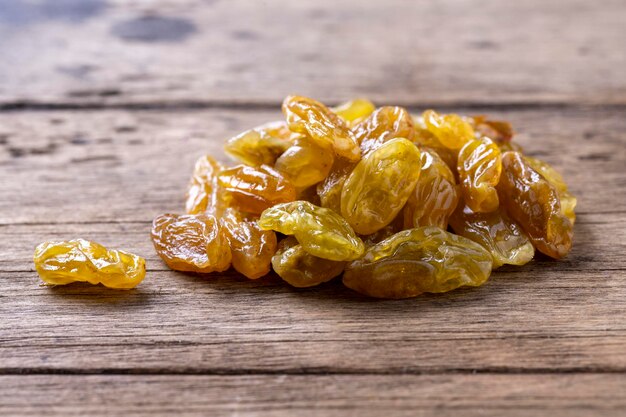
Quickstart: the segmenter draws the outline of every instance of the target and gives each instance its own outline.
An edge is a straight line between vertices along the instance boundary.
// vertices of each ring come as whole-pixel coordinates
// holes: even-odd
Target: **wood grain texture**
[[[274,277],[248,282],[232,273],[206,278],[169,271],[153,252],[148,233],[152,216],[164,211],[180,211],[183,192],[194,159],[205,151],[221,156],[221,141],[238,131],[280,116],[277,112],[214,110],[175,112],[143,111],[133,112],[113,111],[9,113],[0,116],[5,139],[0,164],[5,198],[0,206],[0,277],[3,287],[0,330],[0,372],[99,372],[106,371],[160,373],[303,372],[449,372],[457,370],[491,370],[507,372],[549,371],[591,371],[622,372],[626,367],[625,294],[625,189],[624,112],[592,109],[492,112],[494,116],[512,120],[520,133],[519,140],[530,151],[561,168],[581,203],[574,250],[567,259],[558,263],[541,257],[522,268],[501,268],[486,287],[402,301],[369,301],[334,283],[309,290],[293,290]],[[148,259],[149,276],[136,291],[122,293],[84,285],[54,288],[39,287],[31,262],[33,246],[40,241],[68,239],[79,236],[136,252]],[[22,203],[22,210],[14,210],[16,200]]]
[[[249,1],[162,0],[155,2],[132,0],[87,0],[50,3],[21,1],[7,2],[0,10],[0,104],[5,107],[27,105],[170,105],[179,103],[204,104],[276,104],[286,95],[295,92],[334,102],[360,94],[388,103],[535,103],[574,102],[626,104],[626,54],[624,50],[626,6],[622,0],[533,0],[506,3],[498,0],[390,1],[308,1],[270,0],[252,8]]]
[[[592,374],[583,376],[571,375],[458,375],[382,376],[378,375],[280,376],[10,376],[0,377],[0,386],[12,387],[6,391],[0,390],[0,414],[15,416],[62,416],[75,415],[77,410],[89,416],[135,416],[140,415],[161,416],[182,415],[191,416],[220,415],[283,416],[376,416],[392,414],[396,416],[491,416],[532,417],[545,414],[574,417],[597,415],[608,417],[622,416],[626,401],[622,394],[626,389],[626,379],[618,375]]]
[[[181,211],[186,186],[195,160],[206,152],[224,159],[222,144],[228,138],[256,125],[282,117],[277,106],[275,110],[267,111],[214,110],[158,111],[139,111],[129,112],[117,110],[69,112],[9,112],[0,115],[0,173],[4,180],[0,182],[0,194],[7,197],[0,201],[0,224],[73,222],[148,221],[160,213]],[[495,111],[476,108],[469,109],[455,108],[458,112],[481,113],[487,111],[492,117],[510,119],[519,133],[517,138],[528,153],[546,160],[562,171],[574,194],[581,196],[577,212],[584,213],[626,212],[626,183],[624,179],[624,167],[626,163],[626,110],[589,108]],[[20,202],[21,210],[15,210],[15,200]]]
[[[488,416],[622,416],[626,407],[626,106],[625,2],[618,0],[534,0],[350,1],[99,0],[29,1],[0,1],[0,410],[0,416],[71,415],[159,415]],[[512,121],[527,152],[550,162],[561,171],[579,201],[574,250],[563,262],[540,256],[524,267],[502,267],[483,287],[396,301],[367,299],[343,287],[337,280],[311,289],[292,289],[273,275],[252,282],[229,270],[216,277],[170,272],[154,253],[148,234],[152,217],[163,212],[181,212],[185,188],[194,160],[206,152],[225,160],[220,146],[225,139],[255,125],[280,118],[279,103],[289,93],[305,94],[329,102],[365,95],[381,104],[403,104],[416,113],[428,105],[466,114],[484,113]],[[81,284],[55,288],[41,287],[30,258],[37,242],[82,237],[138,253],[148,259],[148,277],[136,290],[123,292]]]
[[[401,414],[452,415],[461,409],[469,415],[531,415],[539,410],[550,410],[556,415],[618,415],[623,405],[623,376],[626,371],[626,297],[624,252],[626,248],[625,112],[619,109],[572,108],[488,111],[493,116],[512,120],[527,151],[559,167],[580,202],[574,249],[568,258],[558,263],[541,257],[521,268],[505,267],[496,272],[484,287],[399,301],[368,300],[344,288],[336,281],[308,290],[291,289],[274,276],[251,282],[231,272],[209,278],[169,271],[155,255],[148,234],[151,217],[164,211],[181,211],[184,190],[194,159],[206,152],[221,155],[221,141],[247,128],[280,117],[278,110],[205,109],[168,112],[123,110],[10,112],[0,114],[0,264],[0,390],[0,414],[33,415],[44,408],[58,414],[137,415],[180,410],[192,415],[205,412],[284,415],[309,413],[375,415],[385,408]],[[52,288],[41,287],[31,262],[33,246],[43,240],[73,238],[79,236],[136,252],[148,259],[148,277],[135,291],[121,292],[85,285]],[[16,394],[24,384],[29,387],[22,396]]]

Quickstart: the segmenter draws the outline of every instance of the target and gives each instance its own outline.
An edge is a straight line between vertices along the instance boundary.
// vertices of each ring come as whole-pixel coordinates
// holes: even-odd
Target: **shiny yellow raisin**
[[[459,152],[457,168],[460,179],[462,192],[466,203],[474,212],[490,212],[496,210],[499,205],[498,195],[495,187],[499,182],[502,169],[501,154],[500,149],[491,139],[485,137],[467,142]]]
[[[363,153],[365,154],[375,149],[384,143],[395,138],[404,138],[410,141],[414,141],[415,135],[415,128],[412,117],[407,110],[401,107],[386,106],[380,108],[375,111],[367,118],[355,126],[353,130]]]
[[[346,286],[358,292],[369,296],[383,298],[402,298],[413,297],[425,292],[437,293],[450,291],[463,286],[480,286],[489,278],[492,265],[492,258],[488,251],[480,245],[468,239],[445,231],[437,227],[429,226],[402,231],[367,249],[363,257],[348,264],[344,272],[343,281]]]
[[[278,250],[272,260],[272,265],[275,272],[286,282],[295,287],[312,287],[328,281],[341,274],[345,266],[346,262],[335,261],[321,258],[314,256],[305,250],[292,235],[281,241],[279,245]]]
[[[421,164],[420,152],[414,143],[402,138],[397,138],[383,144],[379,147],[366,155],[357,165],[344,183],[341,196],[341,213],[358,234],[369,235],[386,226],[393,220],[405,204],[419,179]]]
[[[341,195],[344,183],[356,165],[356,164],[343,158],[336,158],[332,167],[327,177],[317,185],[317,193],[319,197],[321,206],[327,208],[331,209],[337,213],[341,214]]]
[[[359,98],[343,103],[330,110],[340,117],[351,125],[359,122],[369,116],[375,109],[374,104],[369,100],[361,98]]]
[[[257,279],[267,274],[270,270],[270,266],[271,260],[275,253],[277,248],[277,239],[274,231],[261,229],[254,217],[244,214],[232,208],[227,208],[220,220],[227,238],[232,256],[232,266],[239,272],[250,279]]]
[[[331,169],[334,159],[334,153],[328,145],[313,140],[307,136],[303,136],[296,139],[291,147],[289,147],[276,161],[274,168],[291,182],[297,188],[302,189],[318,183],[326,178]]]
[[[156,252],[172,270],[206,273],[223,271],[229,268],[231,260],[231,252],[224,231],[214,216],[205,214],[189,215],[164,214],[154,218],[151,235]]]
[[[353,161],[360,159],[360,148],[346,122],[321,103],[315,100],[309,98],[298,96],[289,96],[284,100],[282,108],[287,120],[288,125],[290,130],[296,133],[307,134],[320,143],[331,145],[334,149],[337,155]]]
[[[263,165],[273,165],[278,157],[287,150],[291,144],[290,140],[291,132],[288,128],[285,122],[271,122],[244,132],[230,139],[225,143],[224,148],[225,152],[233,158],[242,162],[247,165],[255,167]]]
[[[528,237],[518,224],[508,217],[505,211],[500,209],[487,213],[475,213],[468,206],[460,205],[449,220],[451,226],[455,233],[480,244],[490,252],[493,258],[493,265],[494,269],[504,264],[523,265],[531,261],[534,256],[534,248]]]
[[[363,253],[364,244],[344,219],[332,210],[315,206],[308,202],[300,200],[290,203],[280,204],[263,211],[258,223],[263,230],[273,230],[286,235],[294,235],[306,251],[317,257],[338,261],[343,261],[356,259]]]
[[[459,149],[464,146],[467,142],[474,139],[474,131],[471,125],[461,117],[455,114],[449,114],[441,115],[432,110],[426,110],[422,115],[425,126],[427,130],[434,134],[442,145],[450,149]]]
[[[267,208],[277,204],[296,200],[296,190],[294,186],[279,173],[269,166],[262,166],[255,168],[243,165],[233,167],[223,170],[218,173],[218,183],[227,193],[232,200],[230,204],[235,208],[243,212],[259,214]]]
[[[502,155],[503,172],[497,187],[501,204],[507,212],[523,229],[528,235],[536,249],[547,255],[558,259],[567,255],[571,248],[573,232],[573,225],[567,217],[563,215],[558,194],[555,188],[540,174],[532,168],[522,155],[516,152],[507,152]]]
[[[418,181],[403,210],[404,224],[405,229],[423,226],[437,226],[443,229],[447,229],[448,219],[455,209],[459,199],[459,191],[453,174],[447,165],[438,155],[435,151],[427,148],[421,148],[421,172]]]
[[[559,195],[562,213],[574,224],[576,219],[575,210],[577,203],[576,197],[569,192],[567,186],[560,173],[546,162],[533,157],[524,156],[525,159],[530,165],[534,169],[544,177],[557,191]]]
[[[146,271],[145,260],[139,256],[119,250],[111,250],[97,243],[79,239],[60,242],[44,242],[36,247],[34,255],[34,262],[36,270],[43,281],[49,285],[64,285],[74,282],[87,282],[95,285],[100,284],[113,289],[130,289],[135,287],[144,279]]]
[[[217,186],[217,174],[223,167],[215,159],[207,155],[198,159],[193,170],[193,174],[188,187],[186,202],[186,210],[187,214],[196,214],[215,211],[217,194],[216,190]]]

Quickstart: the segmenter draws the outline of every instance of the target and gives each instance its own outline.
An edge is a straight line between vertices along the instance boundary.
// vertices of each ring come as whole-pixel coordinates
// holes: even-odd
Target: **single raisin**
[[[285,122],[272,122],[267,124],[251,129],[236,136],[230,139],[225,143],[224,148],[225,152],[234,159],[238,160],[247,165],[255,167],[263,165],[273,165],[278,157],[289,148],[290,144],[291,132],[288,128]]]
[[[264,210],[276,204],[292,201],[296,199],[296,190],[294,186],[279,173],[269,166],[261,166],[257,168],[241,165],[219,171],[218,182],[232,200],[231,205],[241,211],[250,213],[259,214]]]
[[[289,96],[284,100],[282,108],[287,120],[288,125],[290,130],[296,133],[303,134],[307,134],[315,140],[332,146],[335,150],[336,154],[347,159],[354,161],[360,159],[360,148],[346,122],[321,103],[315,100],[309,98],[298,96]]]
[[[507,152],[502,155],[503,172],[497,187],[501,203],[508,213],[526,232],[534,245],[540,252],[557,259],[566,256],[570,250],[572,244],[573,226],[569,219],[562,213],[560,201],[557,191],[545,178],[532,168],[520,153],[514,152]]]
[[[484,137],[485,138],[468,141],[459,152],[457,167],[460,179],[462,192],[466,203],[474,212],[490,212],[496,210],[499,205],[498,194],[495,187],[500,179],[502,169],[501,154],[500,149],[491,139]]]
[[[272,265],[275,272],[286,282],[295,287],[312,287],[328,281],[342,273],[345,266],[346,262],[336,261],[320,258],[313,255],[306,251],[302,245],[300,245],[295,237],[290,236],[280,241],[278,250],[272,259]]]
[[[286,235],[294,235],[305,250],[317,257],[338,261],[352,260],[358,258],[363,253],[364,245],[360,238],[356,235],[348,223],[339,215],[332,210],[316,206],[308,202],[300,200],[290,203],[280,204],[266,210],[262,214],[258,222],[260,227],[265,230],[273,230]]]
[[[509,218],[505,211],[500,209],[487,213],[475,213],[468,206],[460,205],[450,218],[450,225],[456,234],[463,236],[480,244],[490,252],[493,258],[493,265],[494,269],[504,264],[523,265],[531,261],[534,256],[534,248],[527,235],[516,222]]]
[[[232,257],[232,266],[239,272],[250,279],[257,279],[267,274],[270,270],[270,265],[272,257],[275,253],[277,248],[277,239],[274,231],[261,229],[253,216],[246,215],[232,208],[227,208],[220,220],[226,237],[228,241]]]
[[[402,231],[367,249],[363,257],[348,264],[344,272],[343,281],[346,286],[358,292],[369,296],[383,298],[402,298],[413,297],[425,292],[437,293],[450,291],[463,286],[480,286],[489,278],[492,265],[492,258],[488,251],[480,245],[468,239],[445,231],[437,227],[429,226]]]
[[[403,211],[405,229],[423,226],[437,226],[443,229],[447,228],[448,219],[456,207],[459,199],[459,192],[454,175],[447,165],[438,155],[435,151],[427,148],[421,148],[421,173],[414,189],[408,199]]]
[[[396,138],[382,145],[365,156],[357,165],[344,183],[341,195],[341,213],[358,234],[369,235],[386,226],[393,220],[405,204],[419,179],[421,163],[420,152],[415,144],[403,138]]]
[[[95,285],[100,284],[113,289],[130,289],[135,287],[144,279],[146,271],[145,260],[139,256],[119,250],[111,250],[97,243],[79,239],[60,242],[44,242],[36,247],[34,255],[34,264],[39,275],[44,282],[49,285],[64,285],[74,282],[87,282]]]
[[[231,253],[228,242],[223,229],[218,221],[214,216],[205,214],[189,215],[164,214],[154,218],[151,235],[156,252],[172,270],[206,273],[223,271],[229,268],[231,260]]]

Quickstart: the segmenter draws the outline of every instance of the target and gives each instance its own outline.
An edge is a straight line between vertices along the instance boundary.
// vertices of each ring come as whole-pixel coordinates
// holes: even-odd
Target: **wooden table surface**
[[[530,0],[360,1],[126,0],[0,1],[0,416],[45,415],[268,415],[321,415],[554,416],[625,416],[626,406],[626,3],[622,0]],[[573,252],[560,263],[541,257],[523,267],[503,267],[482,287],[400,301],[375,301],[356,295],[335,282],[306,290],[291,289],[274,276],[251,282],[230,271],[219,276],[199,277],[169,271],[153,251],[149,236],[150,221],[157,213],[182,211],[184,190],[195,158],[207,152],[223,157],[221,142],[244,129],[280,117],[279,104],[287,93],[309,95],[332,104],[356,96],[368,96],[379,104],[402,104],[417,112],[429,107],[472,114],[483,113],[512,121],[526,150],[560,168],[579,201]],[[30,258],[37,242],[82,237],[140,254],[148,259],[147,279],[135,290],[123,292],[85,285],[42,288]]]

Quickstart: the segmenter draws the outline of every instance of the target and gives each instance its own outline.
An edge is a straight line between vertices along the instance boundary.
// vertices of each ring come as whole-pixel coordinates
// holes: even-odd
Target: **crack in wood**
[[[212,375],[233,376],[260,375],[292,375],[307,376],[330,375],[448,375],[469,374],[516,375],[587,374],[626,374],[626,367],[597,367],[539,368],[497,367],[473,368],[454,368],[426,369],[394,368],[376,370],[353,368],[338,368],[318,367],[260,369],[250,368],[208,368],[204,369],[192,368],[96,368],[92,369],[78,368],[56,368],[35,367],[31,368],[0,368],[0,375],[143,375],[199,375],[208,376]]]
[[[281,107],[281,101],[232,101],[210,100],[173,100],[169,101],[153,101],[121,103],[108,103],[104,101],[66,102],[13,101],[0,102],[0,112],[31,111],[68,111],[127,110],[129,111],[164,110],[178,111],[183,110],[203,110],[210,109],[252,111],[275,110]],[[404,106],[411,111],[416,111],[428,108],[434,108],[445,111],[451,109],[463,109],[471,111],[522,111],[586,109],[604,111],[626,111],[626,103],[583,102],[554,102],[532,101],[507,102],[452,101],[448,102],[394,102],[394,105]],[[337,102],[327,102],[330,106],[340,104]]]

